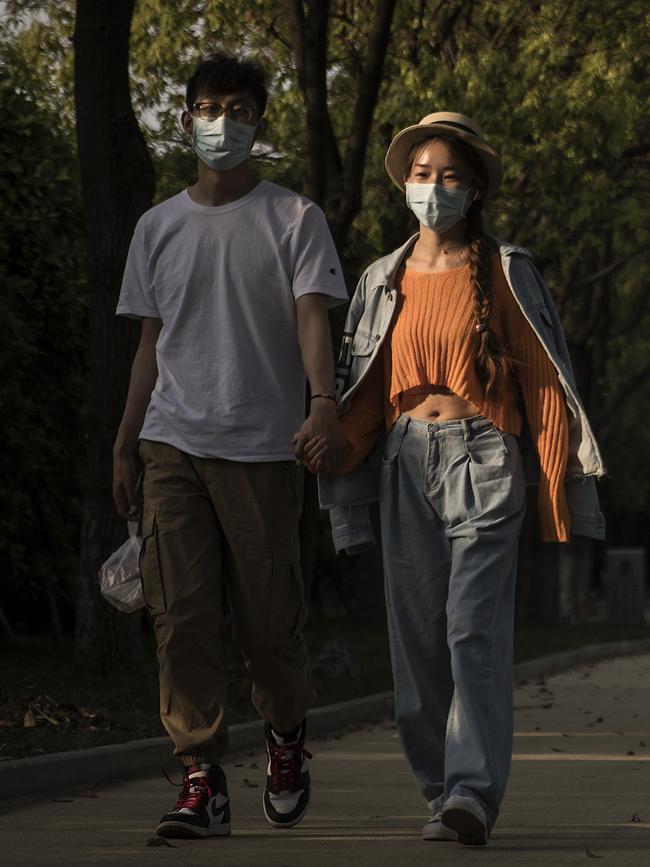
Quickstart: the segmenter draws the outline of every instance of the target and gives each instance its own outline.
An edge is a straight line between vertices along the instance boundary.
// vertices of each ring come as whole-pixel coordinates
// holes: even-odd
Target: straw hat
[[[501,162],[497,154],[487,143],[480,128],[476,122],[463,114],[452,112],[435,112],[424,117],[417,125],[409,126],[398,133],[391,142],[385,157],[385,166],[388,174],[392,181],[403,193],[404,189],[404,179],[409,154],[415,144],[435,136],[443,136],[457,138],[474,148],[484,167],[487,179],[486,200],[495,195],[501,185],[503,173]]]

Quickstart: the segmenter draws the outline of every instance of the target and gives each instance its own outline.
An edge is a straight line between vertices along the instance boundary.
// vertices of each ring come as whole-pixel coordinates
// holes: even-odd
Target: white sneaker
[[[437,811],[431,815],[423,827],[422,834],[423,839],[429,841],[457,841],[458,837],[457,833],[444,825],[441,819],[441,812]]]
[[[460,843],[466,845],[486,845],[488,835],[487,816],[482,806],[472,798],[460,795],[451,795],[445,802],[441,815],[442,821],[446,827],[456,832]]]
[[[266,784],[263,799],[263,810],[268,821],[274,828],[290,828],[296,825],[304,816],[308,808],[310,796],[310,778],[307,760],[313,756],[304,748],[306,723],[302,721],[297,738],[287,744],[283,738],[272,730],[270,723],[265,723],[265,732],[268,760]]]
[[[157,828],[157,834],[163,837],[180,838],[218,836],[230,835],[231,829],[231,822],[228,789],[225,775],[221,767],[217,765],[201,764],[185,768],[182,790],[173,810],[162,817]]]

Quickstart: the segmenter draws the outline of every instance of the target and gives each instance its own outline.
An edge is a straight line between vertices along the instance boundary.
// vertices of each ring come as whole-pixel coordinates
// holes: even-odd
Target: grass
[[[53,645],[44,638],[30,639],[28,643],[6,644],[0,647],[0,761],[161,735],[164,734],[158,715],[157,670],[152,634],[147,634],[143,651],[132,663],[130,670],[99,677],[91,675],[76,662],[71,642]],[[319,706],[391,689],[392,684],[385,626],[381,621],[351,617],[311,622],[307,630]],[[650,638],[650,627],[619,627],[596,623],[575,625],[532,626],[518,627],[515,634],[515,662],[590,644]],[[236,648],[229,639],[226,647],[230,677],[229,720],[233,723],[255,719],[256,714],[250,703],[250,680]]]

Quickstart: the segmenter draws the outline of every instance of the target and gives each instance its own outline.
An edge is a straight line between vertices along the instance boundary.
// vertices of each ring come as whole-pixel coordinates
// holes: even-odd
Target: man
[[[182,123],[197,156],[198,180],[193,186],[146,212],[137,225],[129,252],[117,314],[142,319],[142,334],[134,362],[125,410],[114,446],[114,498],[121,516],[137,515],[135,455],[138,445],[144,468],[141,571],[145,598],[154,623],[158,646],[161,718],[185,767],[184,784],[175,808],[161,819],[157,831],[161,836],[201,837],[231,833],[227,782],[219,762],[227,746],[226,669],[220,638],[226,604],[253,682],[252,702],[265,721],[268,765],[263,812],[275,828],[295,826],[307,810],[310,785],[305,744],[305,715],[313,700],[303,627],[306,615],[299,563],[298,526],[302,502],[302,468],[293,460],[292,437],[299,456],[306,440],[322,435],[342,460],[345,445],[336,419],[333,360],[327,306],[347,300],[340,264],[322,212],[313,202],[277,185],[255,179],[249,158],[253,141],[265,131],[266,90],[263,71],[253,62],[217,53],[199,65],[188,83]],[[305,373],[311,389],[310,413],[304,420]]]

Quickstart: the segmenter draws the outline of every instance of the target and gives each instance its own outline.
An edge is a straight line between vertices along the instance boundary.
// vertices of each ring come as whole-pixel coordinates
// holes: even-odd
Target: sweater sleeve
[[[385,426],[384,391],[384,376],[383,353],[380,353],[373,363],[364,380],[353,397],[350,408],[340,418],[341,427],[346,440],[348,452],[344,464],[337,470],[337,474],[344,474],[356,468],[372,449],[381,431]]]
[[[514,362],[526,411],[527,418],[540,462],[540,483],[538,499],[540,526],[543,541],[568,542],[570,531],[570,516],[566,499],[564,484],[568,453],[568,424],[566,400],[555,369],[543,346],[516,302],[501,271],[504,324],[507,337],[507,348]]]

